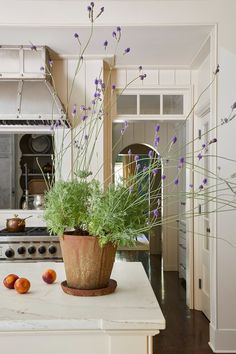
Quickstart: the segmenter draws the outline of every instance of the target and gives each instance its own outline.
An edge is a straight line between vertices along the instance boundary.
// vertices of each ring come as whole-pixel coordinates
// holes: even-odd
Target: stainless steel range
[[[46,227],[27,227],[24,232],[13,233],[9,233],[6,229],[0,230],[0,261],[12,262],[15,261],[25,261],[23,262],[32,261],[62,261],[62,258],[59,240],[58,236],[51,236],[48,231]]]

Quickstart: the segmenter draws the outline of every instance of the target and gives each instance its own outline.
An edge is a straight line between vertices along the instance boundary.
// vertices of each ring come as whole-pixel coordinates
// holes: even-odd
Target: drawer
[[[182,245],[186,250],[186,238],[184,237],[180,234],[179,237],[179,243],[178,241],[179,245]]]
[[[179,264],[183,264],[186,268],[186,248],[184,246],[180,245],[179,246]]]
[[[181,263],[179,266],[179,278],[182,278],[186,280],[186,269]]]

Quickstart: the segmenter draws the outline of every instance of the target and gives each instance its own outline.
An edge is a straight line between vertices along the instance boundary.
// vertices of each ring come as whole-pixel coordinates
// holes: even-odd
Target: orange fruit
[[[20,294],[23,294],[28,292],[30,288],[30,284],[31,285],[28,279],[24,278],[18,278],[15,283],[14,286],[15,290]]]

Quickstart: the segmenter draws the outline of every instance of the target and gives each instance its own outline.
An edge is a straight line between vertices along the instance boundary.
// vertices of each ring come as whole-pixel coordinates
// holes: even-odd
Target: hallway
[[[161,273],[161,260],[160,256],[150,256],[150,260],[142,251],[135,255],[135,252],[122,252],[122,259],[129,261],[142,261],[147,273],[149,273],[152,286],[164,315],[166,322],[166,329],[154,338],[154,350],[153,354],[211,354],[213,353],[208,344],[209,334],[209,322],[201,311],[189,310],[186,305],[185,294],[185,289],[178,277],[178,272],[167,272]]]

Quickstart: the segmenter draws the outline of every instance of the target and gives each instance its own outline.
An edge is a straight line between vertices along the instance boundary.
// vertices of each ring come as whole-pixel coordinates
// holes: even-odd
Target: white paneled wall
[[[142,82],[140,79],[135,80],[132,84],[129,85],[130,88],[139,87],[148,87],[152,88],[158,86],[171,88],[170,87],[176,88],[177,87],[185,87],[191,85],[191,70],[183,70],[175,69],[177,70],[172,70],[153,68],[147,68],[146,70],[144,66],[143,71],[147,76]],[[139,70],[136,68],[118,68],[113,75],[113,80],[116,84],[118,88],[122,88],[129,84],[133,79],[139,76]]]
[[[103,60],[86,60],[79,70],[77,70],[78,59],[65,59],[63,60],[55,60],[53,67],[53,74],[56,90],[69,115],[72,125],[77,128],[74,132],[74,138],[78,134],[81,124],[81,115],[84,113],[80,112],[80,105],[91,106],[91,102],[94,96],[95,89],[95,85],[94,83],[95,79],[103,76]],[[89,168],[98,179],[103,183],[103,128],[101,124],[98,126],[94,126],[93,133],[89,138],[88,152],[87,154],[89,157],[94,148],[93,156]],[[64,169],[78,168],[75,162],[76,156],[76,148],[74,143],[72,142],[71,146],[72,155],[73,155],[71,160],[67,152]],[[77,107],[78,114],[78,118],[73,118],[71,113],[75,103]],[[65,176],[69,175],[66,171],[62,171]],[[95,145],[95,134],[96,136],[99,131]],[[71,136],[66,135],[69,140]],[[58,145],[60,145],[60,141],[58,141]]]

